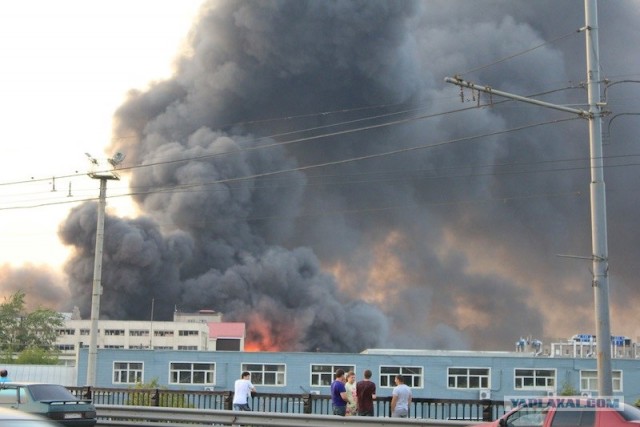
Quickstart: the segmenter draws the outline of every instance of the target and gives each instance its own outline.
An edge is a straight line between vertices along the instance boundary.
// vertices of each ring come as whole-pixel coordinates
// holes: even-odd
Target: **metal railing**
[[[232,410],[233,393],[229,391],[198,391],[130,388],[126,389],[114,388],[101,388],[72,387],[68,388],[78,397],[91,398],[95,404],[102,407],[111,406],[129,406],[165,408],[185,408],[205,410]],[[409,417],[421,419],[480,421],[492,421],[504,415],[504,401],[452,399],[413,398]],[[333,413],[330,395],[299,394],[258,393],[249,402],[252,409],[256,411],[278,414],[298,414],[329,415]],[[390,418],[390,397],[378,397],[374,402],[374,418]]]
[[[350,426],[355,427],[370,426],[399,427],[408,425],[415,426],[444,427],[474,425],[473,423],[458,421],[368,417],[342,417],[326,415],[302,414],[263,412],[250,412],[219,410],[206,410],[187,408],[171,408],[140,406],[126,406],[98,405],[98,427],[121,427],[125,426],[160,427],[211,425],[218,426],[247,426],[296,427],[300,426],[315,427]]]

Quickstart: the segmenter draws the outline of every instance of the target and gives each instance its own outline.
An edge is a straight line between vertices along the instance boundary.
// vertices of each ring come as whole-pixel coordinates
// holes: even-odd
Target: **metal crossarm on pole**
[[[510,93],[494,89],[488,86],[482,86],[464,80],[456,76],[454,77],[445,77],[445,82],[468,88],[489,94],[494,95],[545,107],[575,114],[583,118],[590,118],[591,114],[587,111],[550,103]]]

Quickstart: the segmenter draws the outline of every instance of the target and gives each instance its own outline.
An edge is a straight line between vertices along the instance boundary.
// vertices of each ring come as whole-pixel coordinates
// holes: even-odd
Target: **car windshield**
[[[38,401],[59,400],[78,400],[75,396],[63,386],[54,384],[37,384],[35,385],[30,385],[29,388],[33,396],[34,400]]]

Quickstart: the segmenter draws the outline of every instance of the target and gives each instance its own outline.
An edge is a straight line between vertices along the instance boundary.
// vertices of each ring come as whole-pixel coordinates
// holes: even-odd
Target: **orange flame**
[[[302,335],[300,331],[300,327],[296,325],[295,319],[289,319],[286,313],[279,313],[269,318],[263,314],[258,312],[253,312],[247,320],[247,335],[245,341],[245,351],[250,352],[265,352],[292,351],[301,350],[299,348]]]

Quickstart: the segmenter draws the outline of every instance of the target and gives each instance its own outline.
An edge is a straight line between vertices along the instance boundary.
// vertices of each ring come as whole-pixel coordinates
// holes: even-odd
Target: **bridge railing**
[[[146,406],[176,408],[190,408],[208,410],[232,410],[233,391],[200,391],[130,388],[106,388],[70,387],[69,389],[78,397],[91,398],[96,405],[132,406]],[[413,398],[410,410],[410,418],[449,420],[484,421],[493,421],[505,413],[504,401],[481,400],[420,398]],[[276,413],[329,415],[333,413],[330,395],[305,394],[262,393],[258,392],[249,402],[253,411]],[[374,416],[379,417],[390,417],[390,397],[378,397],[374,402]]]

